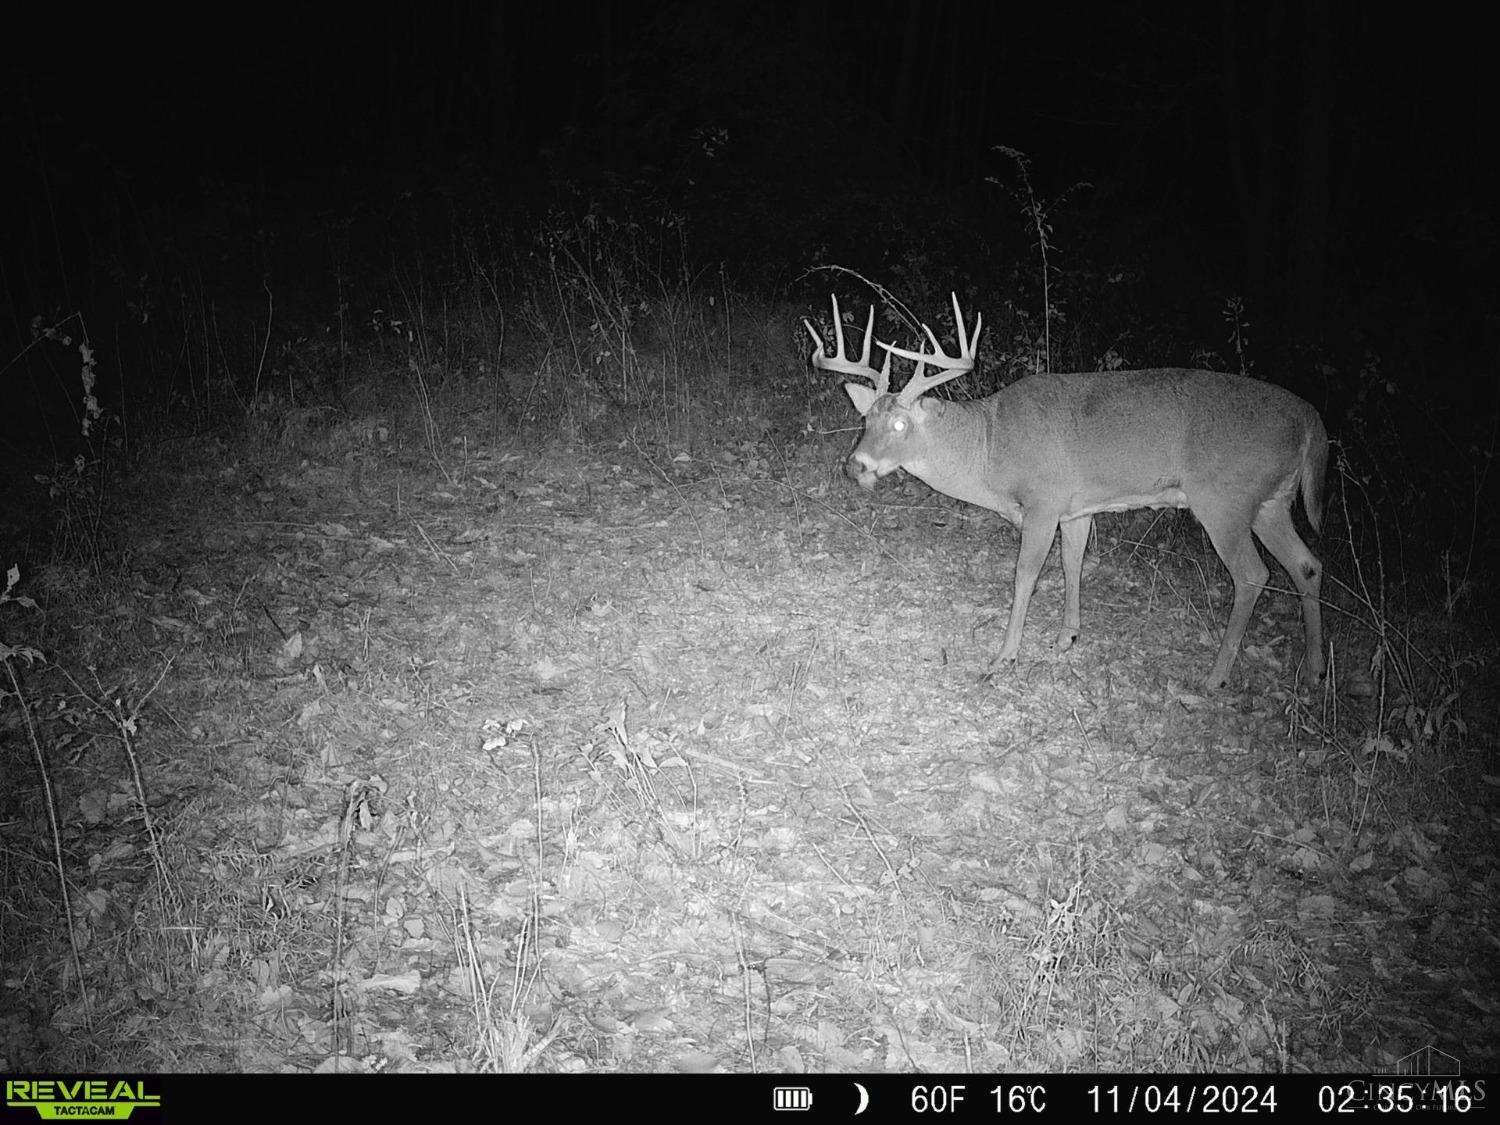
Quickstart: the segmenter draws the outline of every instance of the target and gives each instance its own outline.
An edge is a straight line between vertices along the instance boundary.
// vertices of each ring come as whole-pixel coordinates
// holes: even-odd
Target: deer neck
[[[995,490],[992,470],[995,406],[993,397],[971,402],[956,402],[930,398],[919,399],[914,409],[919,409],[924,439],[915,455],[902,462],[905,469],[939,492],[1004,514],[1014,504]]]

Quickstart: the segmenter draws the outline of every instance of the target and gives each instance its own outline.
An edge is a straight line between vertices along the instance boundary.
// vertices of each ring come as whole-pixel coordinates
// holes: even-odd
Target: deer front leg
[[[1028,608],[1039,573],[1049,551],[1058,526],[1055,516],[1034,516],[1029,513],[1023,518],[1020,550],[1017,559],[1013,600],[1007,629],[1001,649],[991,666],[991,674],[1016,661]]]

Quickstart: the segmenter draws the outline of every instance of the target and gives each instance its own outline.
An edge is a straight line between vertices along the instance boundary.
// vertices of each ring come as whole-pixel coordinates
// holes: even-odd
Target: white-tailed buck
[[[847,382],[844,389],[866,422],[863,434],[846,465],[846,473],[866,489],[899,466],[949,496],[995,511],[1021,530],[1013,603],[996,666],[1016,660],[1033,586],[1060,526],[1065,587],[1064,621],[1057,645],[1064,650],[1076,640],[1080,626],[1079,589],[1082,560],[1094,513],[1152,507],[1187,507],[1198,518],[1234,580],[1234,599],[1228,627],[1206,683],[1210,689],[1225,686],[1268,571],[1252,538],[1252,531],[1285,568],[1300,594],[1305,635],[1305,671],[1317,682],[1324,672],[1320,608],[1321,565],[1294,530],[1290,509],[1300,489],[1308,521],[1318,529],[1328,449],[1325,427],[1310,404],[1280,387],[1237,375],[1178,369],[1032,375],[978,401],[958,402],[923,396],[926,392],[973,369],[982,316],[969,337],[954,295],[958,356],[949,356],[924,324],[932,351],[913,352],[882,343],[886,360],[878,372],[870,364],[875,309],[871,307],[860,360],[846,358],[838,301],[833,301],[836,356],[827,355],[820,332],[804,321],[817,346],[810,359],[816,368],[869,379],[875,388]],[[915,373],[899,394],[889,389],[892,354],[915,361]]]

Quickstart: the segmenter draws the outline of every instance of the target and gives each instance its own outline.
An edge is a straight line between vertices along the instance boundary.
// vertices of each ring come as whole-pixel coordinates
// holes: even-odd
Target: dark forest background
[[[0,102],[0,152],[11,202],[0,219],[9,440],[69,452],[78,395],[29,348],[38,327],[83,315],[106,405],[180,400],[210,373],[188,362],[211,334],[224,350],[213,375],[244,387],[260,350],[392,308],[397,285],[437,290],[482,276],[498,310],[524,297],[541,246],[651,222],[672,231],[667,274],[705,278],[786,315],[821,307],[830,279],[807,269],[831,262],[857,271],[924,309],[939,309],[950,288],[994,319],[1013,309],[1010,340],[1033,335],[1044,311],[1063,326],[1052,366],[1091,366],[1117,355],[1136,367],[1216,356],[1293,387],[1322,409],[1332,432],[1376,392],[1432,419],[1412,445],[1479,458],[1495,413],[1496,289],[1490,45],[1470,9],[1222,1],[1139,5],[610,3],[271,6],[217,11],[97,9],[24,17],[10,25]],[[1035,203],[1050,204],[1050,293],[1041,294]],[[1237,361],[1225,347],[1229,302],[1240,325]],[[1025,185],[1001,144],[1026,154],[1031,182]],[[237,325],[245,355],[230,355]]]

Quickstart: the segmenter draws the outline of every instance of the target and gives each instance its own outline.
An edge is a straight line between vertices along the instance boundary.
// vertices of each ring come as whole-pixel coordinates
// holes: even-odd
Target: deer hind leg
[[[1065,582],[1065,601],[1063,626],[1057,641],[1058,651],[1066,651],[1077,639],[1080,632],[1080,583],[1082,563],[1092,524],[1092,516],[1085,516],[1080,518],[1064,521],[1060,526],[1062,543],[1061,551]]]
[[[1237,506],[1221,512],[1195,512],[1207,532],[1218,554],[1230,572],[1234,587],[1234,598],[1227,629],[1214,663],[1204,684],[1210,690],[1217,690],[1227,685],[1230,671],[1236,659],[1256,602],[1269,574],[1251,535],[1250,514]]]
[[[1321,682],[1325,669],[1325,659],[1322,637],[1320,593],[1322,572],[1320,563],[1298,535],[1293,525],[1288,505],[1273,499],[1262,504],[1255,517],[1253,525],[1255,533],[1270,552],[1286,570],[1300,594],[1305,637],[1305,668],[1313,683]]]

